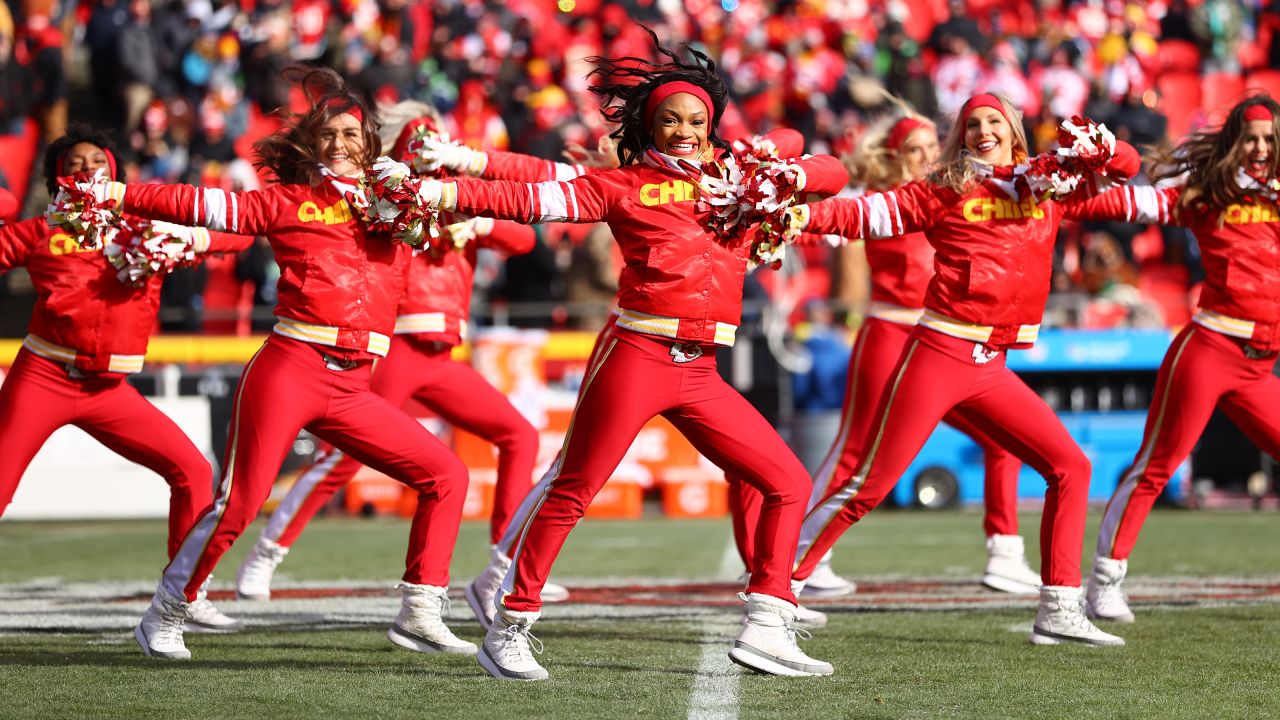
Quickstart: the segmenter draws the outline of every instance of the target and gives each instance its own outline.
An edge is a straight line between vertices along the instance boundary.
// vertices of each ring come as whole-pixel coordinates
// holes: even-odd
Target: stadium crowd
[[[587,88],[588,56],[647,56],[651,50],[636,20],[652,26],[668,43],[688,42],[718,59],[736,102],[721,130],[729,137],[788,126],[804,132],[810,152],[848,153],[868,124],[889,108],[882,90],[903,98],[924,114],[946,120],[977,90],[998,89],[1021,107],[1034,150],[1045,150],[1060,119],[1083,113],[1106,123],[1134,145],[1161,145],[1213,119],[1201,109],[1228,106],[1250,85],[1280,89],[1280,2],[1223,0],[1127,2],[1119,0],[899,0],[892,2],[734,0],[677,2],[662,0],[447,0],[425,4],[400,0],[9,0],[0,6],[0,132],[22,139],[28,115],[37,119],[45,141],[60,135],[69,117],[117,129],[132,179],[252,188],[261,182],[249,163],[249,143],[276,128],[271,112],[292,102],[278,71],[297,60],[334,67],[374,100],[421,99],[441,108],[451,136],[476,147],[558,158],[567,145],[591,147],[608,131]],[[1049,323],[1092,326],[1179,324],[1189,317],[1201,272],[1194,240],[1184,231],[1101,224],[1063,229]],[[482,258],[478,296],[510,309],[513,324],[597,326],[616,289],[616,257],[608,233],[598,228],[552,227],[541,233],[534,253],[508,260]],[[859,309],[867,289],[860,248],[807,250],[804,295],[833,297],[841,307]],[[165,294],[164,328],[224,331],[238,326],[218,321],[218,308],[236,304],[240,292],[204,297],[206,268],[176,274]],[[212,270],[253,288],[260,330],[270,323],[274,266],[267,250],[258,246],[231,267]],[[0,159],[0,184],[39,194],[37,182],[20,183]],[[22,294],[21,284],[10,279],[5,295]]]

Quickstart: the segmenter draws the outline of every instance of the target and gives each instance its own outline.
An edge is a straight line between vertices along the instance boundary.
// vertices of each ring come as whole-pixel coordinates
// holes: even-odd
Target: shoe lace
[[[792,644],[797,644],[798,639],[808,640],[812,639],[812,634],[805,629],[794,625],[792,620],[786,620],[784,623],[788,636]]]
[[[190,611],[194,604],[189,604],[184,607],[182,603],[170,601],[162,601],[164,611],[161,615],[159,625],[156,632],[157,640],[169,642],[180,642],[183,638],[183,626],[190,615]]]
[[[544,653],[544,646],[541,640],[532,634],[529,625],[514,624],[508,626],[503,630],[504,638],[504,654],[513,660],[530,661],[534,660],[532,653],[540,654]]]

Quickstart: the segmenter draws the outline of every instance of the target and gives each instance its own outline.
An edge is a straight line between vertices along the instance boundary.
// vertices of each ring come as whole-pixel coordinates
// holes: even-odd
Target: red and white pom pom
[[[1059,148],[1056,154],[1063,159],[1063,164],[1077,174],[1083,174],[1102,172],[1115,153],[1116,139],[1109,129],[1104,125],[1079,116],[1075,116],[1062,122],[1058,129]]]
[[[180,227],[168,223],[145,221],[134,222],[122,221],[118,233],[105,245],[104,254],[108,262],[117,269],[117,277],[122,283],[132,286],[143,286],[152,276],[168,274],[177,268],[196,264],[197,258],[192,235],[174,232]]]
[[[715,161],[704,163],[699,181],[699,198],[696,209],[706,213],[705,224],[714,232],[722,236],[729,236],[742,223],[750,209],[750,203],[744,199],[747,176],[754,164],[746,171],[735,156],[727,155]]]
[[[757,165],[747,179],[742,199],[750,205],[749,219],[757,222],[792,205],[804,181],[803,172],[798,165],[785,161],[774,160]]]
[[[79,244],[84,251],[100,250],[118,231],[120,222],[116,199],[104,199],[106,186],[109,181],[105,170],[100,169],[91,175],[84,173],[57,179],[58,193],[46,210],[46,218],[51,226],[62,229]]]
[[[779,155],[779,151],[775,142],[767,137],[757,135],[736,140],[731,143],[731,151],[738,159],[754,158],[760,161],[765,161],[777,159]]]
[[[420,125],[414,131],[406,146],[406,161],[416,173],[434,173],[439,171],[443,166],[440,150],[441,146],[450,144],[451,141],[447,134],[439,132],[425,125]]]
[[[804,207],[789,207],[782,209],[766,218],[759,224],[753,242],[748,260],[748,267],[764,266],[777,269],[785,258],[786,246],[793,243],[800,236],[807,221],[807,214]]]
[[[432,240],[440,236],[436,210],[425,206],[418,197],[422,182],[406,164],[382,156],[362,175],[354,192],[348,194],[347,199],[358,217],[370,231],[387,234],[415,248],[421,248],[431,244]]]

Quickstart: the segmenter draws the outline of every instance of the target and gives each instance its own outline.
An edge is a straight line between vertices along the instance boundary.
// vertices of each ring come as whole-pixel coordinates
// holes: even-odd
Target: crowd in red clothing
[[[447,0],[427,3],[402,0],[8,0],[0,6],[0,81],[6,89],[0,111],[0,132],[19,132],[22,116],[35,112],[49,138],[60,133],[67,115],[120,131],[133,179],[214,183],[231,189],[255,187],[260,181],[245,162],[247,143],[274,128],[266,114],[291,102],[278,70],[289,62],[308,61],[333,66],[374,99],[420,98],[441,108],[451,136],[474,146],[557,158],[568,142],[590,147],[608,132],[588,87],[591,55],[647,57],[651,48],[639,22],[652,26],[669,45],[687,41],[717,59],[734,98],[721,130],[729,138],[783,126],[803,131],[811,152],[846,152],[869,122],[889,107],[882,90],[904,98],[924,114],[945,119],[977,90],[1000,90],[1022,108],[1034,151],[1045,149],[1060,118],[1083,113],[1104,122],[1136,145],[1161,143],[1209,121],[1252,86],[1280,88],[1280,0],[1042,0],[901,0],[886,3],[827,0],[615,0]],[[1067,228],[1059,257],[1062,322],[1097,324],[1185,321],[1185,291],[1199,276],[1195,244],[1182,232],[1111,226],[1104,235]],[[552,228],[535,251],[505,269],[481,261],[480,282],[510,302],[563,304],[610,298],[613,289],[577,277],[602,262],[598,246],[583,248],[583,230],[568,236]],[[92,82],[86,93],[69,93],[63,61],[86,64]],[[241,275],[271,280],[257,258]],[[829,259],[812,253],[809,264],[821,266]],[[1153,296],[1164,310],[1152,313]]]

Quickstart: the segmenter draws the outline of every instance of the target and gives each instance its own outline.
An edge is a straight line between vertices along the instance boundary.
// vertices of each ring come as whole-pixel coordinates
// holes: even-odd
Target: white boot
[[[1095,557],[1087,592],[1087,612],[1090,619],[1126,623],[1133,623],[1135,618],[1121,589],[1121,585],[1127,573],[1127,559],[1118,560],[1107,557]]]
[[[1041,576],[1029,567],[1025,558],[1024,541],[1020,535],[1004,535],[996,534],[987,538],[986,545],[989,558],[980,584],[994,590],[1016,594],[1032,594],[1038,592],[1041,585]]]
[[[279,545],[261,537],[254,545],[251,550],[237,570],[237,598],[248,600],[270,600],[271,584],[274,571],[289,551],[289,547]]]
[[[828,551],[819,562],[806,581],[803,591],[805,597],[837,597],[855,593],[857,588],[856,583],[840,576],[835,573],[831,566],[832,551]]]
[[[149,607],[134,631],[135,638],[147,656],[178,660],[189,660],[191,655],[185,646],[183,635],[183,627],[189,616],[191,603],[180,597],[172,596],[161,585],[156,591]]]
[[[481,573],[465,588],[465,596],[478,622],[487,630],[492,626],[495,610],[495,597],[511,565],[512,560],[495,547],[491,551],[491,558],[489,563]]]
[[[477,657],[480,665],[495,678],[513,680],[534,681],[547,679],[550,674],[535,660],[533,653],[543,653],[543,645],[530,632],[531,625],[540,617],[540,612],[521,612],[501,608],[489,628]]]
[[[796,644],[797,632],[807,639],[808,633],[794,628],[795,606],[785,600],[758,593],[738,593],[746,603],[747,622],[729,653],[730,659],[734,662],[762,673],[789,676],[831,675],[833,671],[831,664],[808,657]]]
[[[1084,612],[1083,591],[1078,587],[1045,585],[1040,590],[1041,598],[1033,629],[1029,636],[1030,643],[1037,645],[1054,645],[1064,642],[1076,642],[1100,646],[1124,646],[1124,639],[1100,630],[1089,621]]]
[[[402,607],[387,635],[391,642],[407,649],[425,653],[439,652],[459,654],[476,654],[477,648],[475,644],[457,638],[443,621],[449,606],[446,587],[401,583],[399,587],[402,593]]]
[[[204,633],[216,633],[235,632],[243,629],[243,623],[228,616],[220,611],[207,599],[208,589],[212,580],[211,574],[202,585],[197,595],[197,599],[190,604],[189,615],[185,625],[185,632]]]

